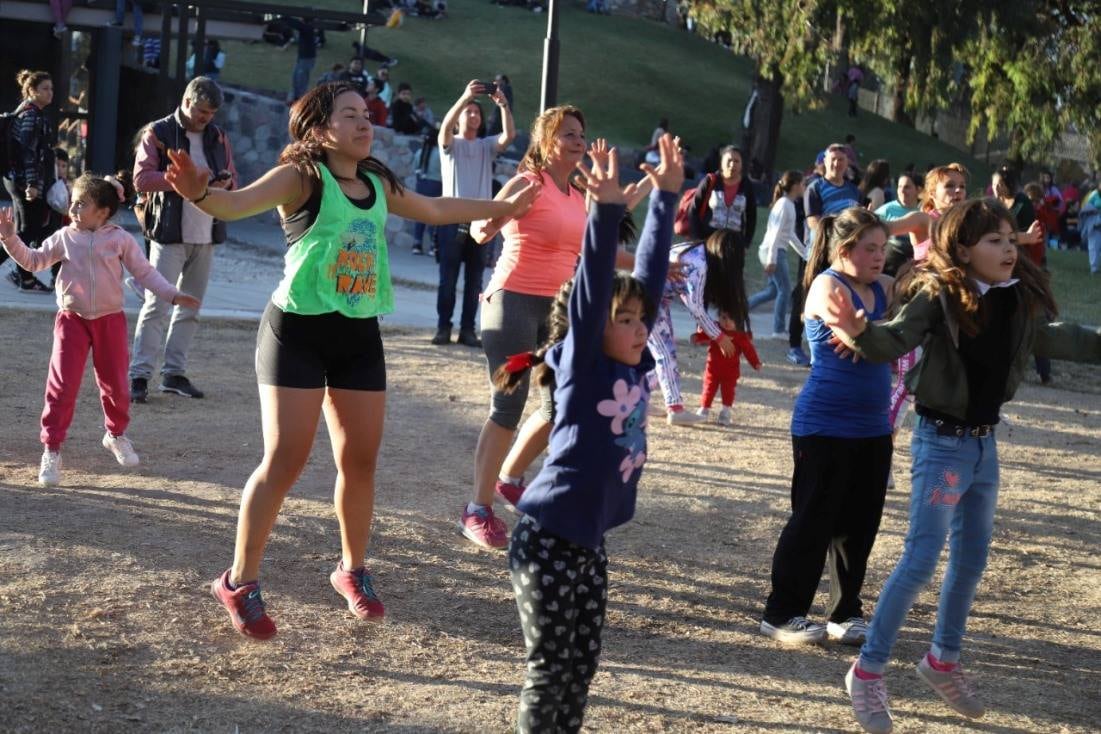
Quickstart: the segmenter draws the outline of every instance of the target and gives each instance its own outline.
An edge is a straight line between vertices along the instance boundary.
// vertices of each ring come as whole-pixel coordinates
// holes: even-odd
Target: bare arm
[[[502,131],[497,138],[497,153],[504,152],[515,138],[516,132],[514,119],[508,102],[502,91],[499,89],[492,97],[493,101],[497,104],[500,110],[502,125]]]
[[[434,225],[471,222],[482,219],[507,218],[521,216],[531,205],[539,191],[539,185],[525,181],[511,196],[503,197],[499,194],[496,200],[487,200],[444,197],[427,197],[408,190],[398,191],[388,188],[386,194],[388,211],[401,217]]]
[[[474,240],[480,244],[484,244],[496,236],[512,217],[506,216],[495,218],[488,218],[472,221],[470,233]],[[502,200],[514,195],[528,183],[528,179],[518,175],[507,182],[496,195],[495,200]]]
[[[279,207],[295,208],[290,205],[304,201],[310,195],[301,173],[289,165],[277,166],[253,183],[241,189],[231,191],[208,186],[209,172],[204,168],[197,168],[186,152],[173,150],[169,152],[171,163],[165,177],[177,193],[211,216],[226,221],[231,221],[248,217]]]
[[[450,148],[454,138],[454,131],[461,113],[468,103],[472,101],[480,94],[484,92],[484,87],[476,80],[472,80],[468,84],[463,94],[452,106],[445,115],[440,127],[441,133],[439,144],[444,148]]]

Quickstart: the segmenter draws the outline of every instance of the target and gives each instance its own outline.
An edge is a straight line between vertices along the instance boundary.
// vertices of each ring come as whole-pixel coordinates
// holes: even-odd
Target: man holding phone
[[[485,199],[492,199],[493,160],[510,145],[515,136],[515,125],[507,100],[494,82],[470,81],[463,94],[450,109],[442,122],[439,140],[443,196]],[[475,332],[475,318],[486,262],[487,250],[469,235],[469,224],[437,227],[437,258],[439,265],[439,283],[437,300],[438,330],[431,343],[438,345],[450,344],[459,268],[465,268],[463,296],[458,343],[472,347],[480,347],[481,343]],[[497,105],[503,125],[502,133],[493,137],[478,137],[484,132],[483,113],[477,97],[485,94]]]
[[[213,245],[225,241],[226,223],[214,219],[175,193],[164,177],[169,161],[167,153],[171,148],[187,151],[197,166],[210,170],[210,187],[232,189],[237,187],[237,175],[227,135],[211,121],[223,101],[223,93],[215,80],[198,76],[187,85],[180,107],[170,115],[152,123],[143,130],[134,165],[134,184],[144,203],[140,209],[139,222],[147,239],[151,240],[150,261],[169,282],[202,301],[209,280],[213,259]],[[187,353],[198,326],[198,310],[172,306],[147,291],[136,325],[129,372],[131,402],[145,402],[155,362],[161,347],[165,324],[171,312],[159,390],[200,399],[204,394],[191,383],[186,375]]]

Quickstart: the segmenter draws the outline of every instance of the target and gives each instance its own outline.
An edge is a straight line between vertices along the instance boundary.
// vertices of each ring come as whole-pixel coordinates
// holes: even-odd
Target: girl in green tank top
[[[394,309],[385,235],[387,214],[438,225],[523,215],[539,191],[531,185],[500,201],[425,197],[405,189],[390,170],[370,156],[373,131],[364,99],[351,84],[335,83],[314,88],[292,106],[289,129],[292,141],[273,170],[237,192],[210,185],[210,171],[198,169],[185,152],[169,151],[171,162],[165,177],[175,191],[218,219],[236,220],[276,208],[285,220],[299,212],[320,187],[321,203],[318,215],[301,239],[288,248],[284,277],[273,295],[273,305],[300,318],[334,318],[369,319]],[[308,459],[323,404],[338,471],[335,495],[341,534],[341,560],[329,580],[354,614],[364,619],[377,619],[385,613],[364,563],[373,512],[374,470],[382,433],[386,391],[379,389],[338,389],[326,383],[316,388],[259,384],[265,454],[245,485],[239,517],[234,564],[210,585],[213,595],[226,609],[237,632],[261,640],[275,635],[276,627],[265,611],[258,580],[262,553],[282,503]],[[350,200],[367,199],[373,186],[376,199],[371,209],[359,209]],[[317,355],[317,363],[327,366],[326,355]]]

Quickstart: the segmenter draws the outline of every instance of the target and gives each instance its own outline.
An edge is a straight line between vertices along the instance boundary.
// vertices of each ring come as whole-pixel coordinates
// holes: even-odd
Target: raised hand
[[[640,168],[658,189],[668,192],[679,193],[684,183],[684,160],[680,145],[680,140],[667,133],[658,140],[658,149],[660,157],[660,162],[656,168],[648,163],[643,163]]]
[[[189,155],[182,150],[168,149],[168,154],[170,161],[165,174],[165,179],[179,195],[188,200],[194,200],[202,197],[206,191],[211,177],[209,169],[197,167]]]
[[[471,80],[468,84],[465,91],[464,98],[469,99],[473,99],[480,95],[485,93],[486,89],[482,82],[479,80]]]
[[[541,191],[542,187],[540,183],[528,181],[525,185],[505,200],[513,205],[513,210],[509,216],[513,218],[518,218],[523,216],[532,205]]]
[[[177,305],[189,309],[196,310],[201,306],[201,301],[193,296],[182,292],[180,292],[172,301],[173,305]]]
[[[619,185],[618,166],[618,153],[613,146],[607,153],[606,165],[598,165],[594,158],[594,166],[590,169],[580,162],[576,165],[581,175],[577,182],[583,188],[593,201],[606,204],[626,204],[626,197]]]
[[[0,238],[5,238],[10,237],[16,234],[16,229],[14,221],[12,209],[10,208],[0,209]]]
[[[867,319],[864,309],[855,310],[852,303],[842,291],[834,290],[827,295],[826,313],[822,315],[823,322],[833,330],[853,339],[863,332],[867,325]]]

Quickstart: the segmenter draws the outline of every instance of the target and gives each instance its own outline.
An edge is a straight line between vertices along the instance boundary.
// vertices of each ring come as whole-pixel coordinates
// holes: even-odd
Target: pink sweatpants
[[[129,394],[127,375],[129,357],[126,318],[122,311],[92,320],[86,319],[72,312],[60,310],[55,320],[53,345],[46,386],[40,440],[52,450],[58,450],[65,439],[72,419],[84,372],[89,349],[92,353],[93,365],[105,418],[105,429],[113,435],[123,435],[129,423]]]

